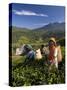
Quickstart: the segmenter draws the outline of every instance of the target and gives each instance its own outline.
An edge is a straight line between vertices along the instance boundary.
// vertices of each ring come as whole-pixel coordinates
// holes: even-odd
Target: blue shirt
[[[29,53],[27,54],[27,58],[33,60],[34,60],[35,56],[35,52],[33,50],[29,51]]]

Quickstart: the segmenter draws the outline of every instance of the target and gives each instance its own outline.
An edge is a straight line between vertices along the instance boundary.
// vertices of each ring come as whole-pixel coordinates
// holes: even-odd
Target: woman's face
[[[53,41],[49,41],[49,46],[54,46],[54,42]]]

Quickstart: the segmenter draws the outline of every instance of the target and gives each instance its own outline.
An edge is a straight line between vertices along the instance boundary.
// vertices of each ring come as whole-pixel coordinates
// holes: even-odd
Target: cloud
[[[47,14],[37,13],[31,11],[21,10],[22,11],[13,10],[14,14],[18,15],[22,15],[33,16],[39,16],[44,17],[48,17],[48,15]]]
[[[49,23],[35,23],[37,24],[33,24],[36,25],[47,25]]]

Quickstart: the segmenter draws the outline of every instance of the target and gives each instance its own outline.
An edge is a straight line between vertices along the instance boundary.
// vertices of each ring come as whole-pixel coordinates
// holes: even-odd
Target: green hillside
[[[49,24],[40,28],[36,29],[30,30],[26,28],[24,28],[12,27],[12,45],[15,46],[13,45],[18,46],[24,43],[26,44],[29,43],[31,44],[36,43],[36,44],[43,43],[47,42],[49,38],[53,36],[59,39],[66,37],[65,36],[65,23],[53,23]]]

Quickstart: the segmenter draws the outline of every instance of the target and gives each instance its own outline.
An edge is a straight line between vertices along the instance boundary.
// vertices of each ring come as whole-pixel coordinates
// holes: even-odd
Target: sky
[[[19,27],[32,29],[41,27],[50,23],[59,22],[65,22],[65,8],[62,6],[55,6],[41,5],[26,4],[22,4],[14,3],[12,5],[12,10],[10,7],[9,12],[9,14],[12,15],[12,26],[14,26]]]

